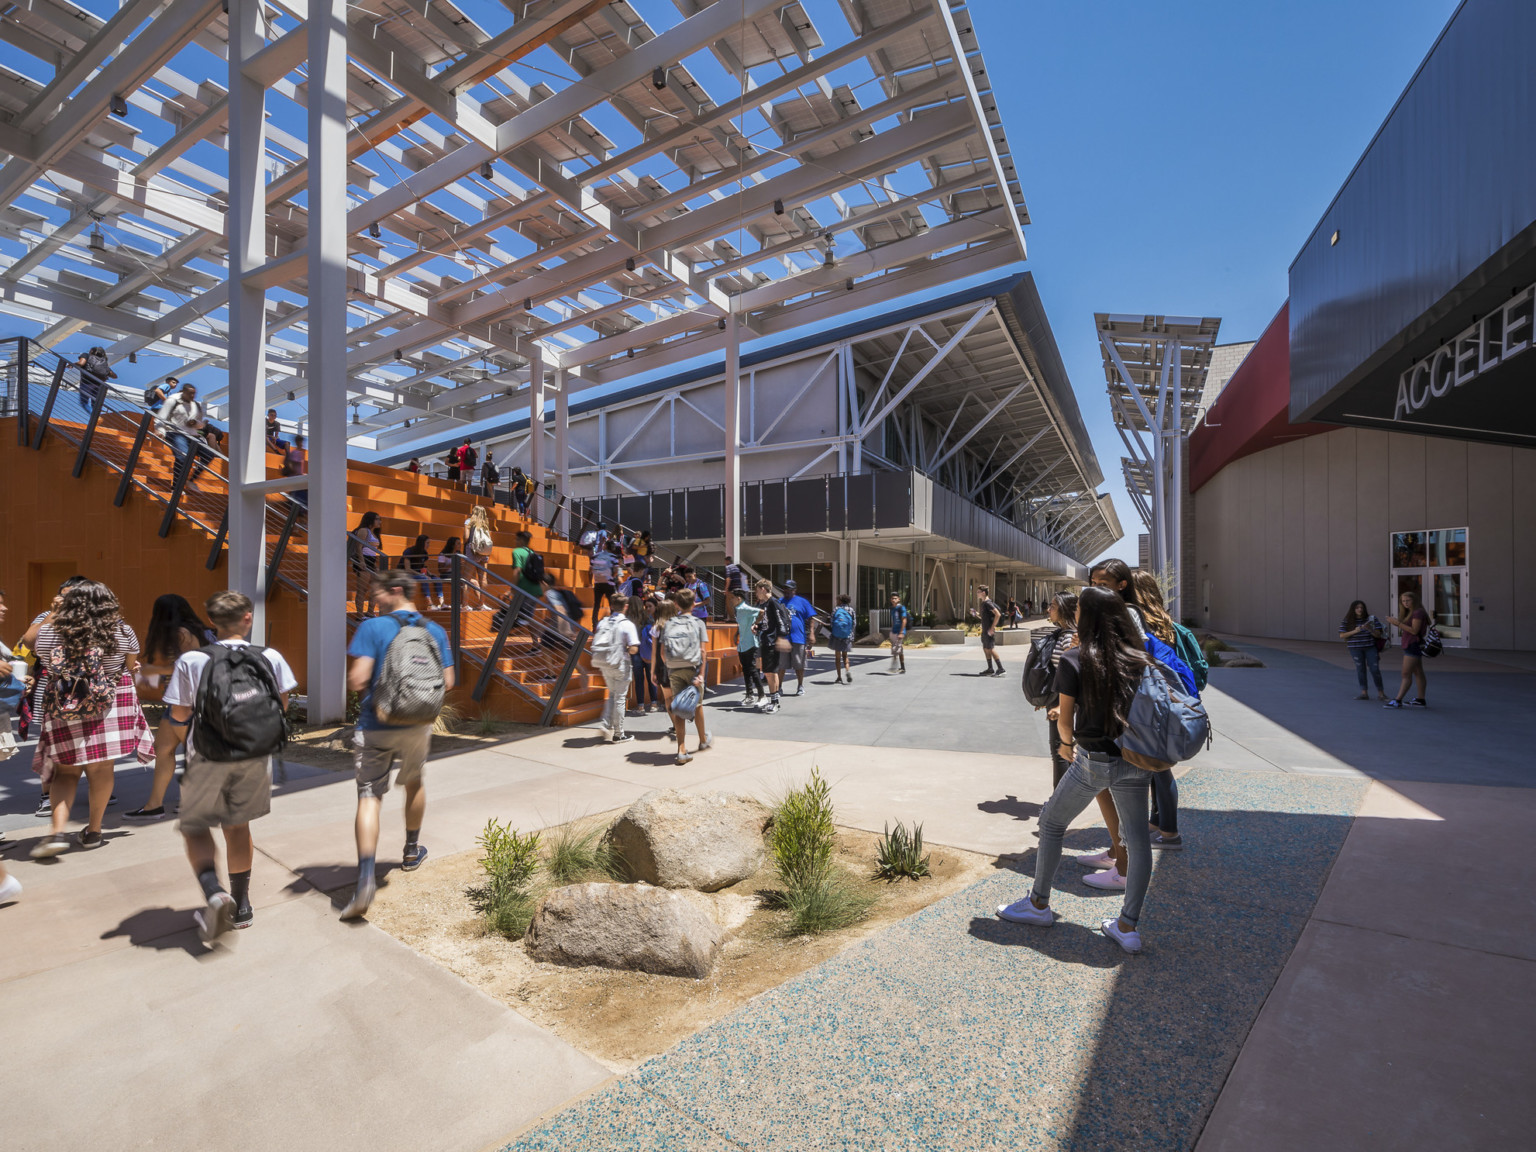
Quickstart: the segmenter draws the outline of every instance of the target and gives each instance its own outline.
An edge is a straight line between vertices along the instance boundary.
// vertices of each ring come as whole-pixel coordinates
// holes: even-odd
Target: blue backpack
[[[855,626],[855,617],[850,607],[840,606],[834,609],[831,618],[831,636],[836,639],[846,639],[851,637]]]
[[[1115,741],[1127,761],[1137,767],[1152,771],[1168,770],[1175,764],[1192,758],[1211,743],[1211,728],[1206,710],[1194,691],[1186,691],[1185,676],[1159,661],[1145,668],[1129,709],[1125,729]]]
[[[1199,692],[1194,672],[1177,653],[1174,649],[1149,631],[1145,637],[1145,647],[1148,654],[1157,662],[1164,665],[1175,673],[1181,682],[1186,694],[1198,698]]]

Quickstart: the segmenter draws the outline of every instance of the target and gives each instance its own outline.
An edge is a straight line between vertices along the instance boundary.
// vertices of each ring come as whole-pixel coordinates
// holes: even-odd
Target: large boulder
[[[692,893],[665,890],[642,884],[585,883],[557,889],[548,894],[537,909],[526,936],[529,951],[535,960],[575,966],[598,966],[696,978],[708,975],[721,947],[723,932],[709,913],[707,899]]]
[[[747,878],[761,867],[766,856],[762,833],[770,812],[752,798],[720,792],[700,796],[669,790],[648,792],[632,805],[609,833],[610,842],[628,864],[632,879],[667,888],[689,888],[711,893]]]

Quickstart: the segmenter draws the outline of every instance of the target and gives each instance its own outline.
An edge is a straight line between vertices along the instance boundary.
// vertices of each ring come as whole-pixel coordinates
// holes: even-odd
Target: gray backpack
[[[1163,664],[1155,661],[1144,669],[1141,681],[1131,702],[1124,732],[1115,740],[1126,760],[1138,767],[1153,771],[1168,770],[1175,764],[1192,758],[1211,743],[1212,737],[1208,715],[1198,697],[1187,694],[1178,674]]]
[[[662,633],[662,644],[665,661],[669,668],[689,666],[698,667],[703,662],[702,641],[695,616],[677,616],[667,622]]]
[[[374,679],[372,698],[375,713],[381,723],[393,726],[412,726],[431,723],[436,719],[443,703],[445,692],[443,668],[439,646],[417,614],[403,620],[397,618],[400,630],[390,644]]]

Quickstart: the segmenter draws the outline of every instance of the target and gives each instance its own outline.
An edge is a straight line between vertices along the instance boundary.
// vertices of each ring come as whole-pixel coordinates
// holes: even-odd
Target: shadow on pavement
[[[127,917],[115,928],[103,933],[99,939],[105,940],[126,937],[131,945],[159,950],[180,950],[195,958],[207,957],[214,951],[198,939],[192,910],[162,906],[141,910]]]

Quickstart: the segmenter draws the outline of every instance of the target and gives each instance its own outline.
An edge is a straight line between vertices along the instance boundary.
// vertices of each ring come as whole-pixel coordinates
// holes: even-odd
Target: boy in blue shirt
[[[851,670],[849,662],[849,654],[856,621],[851,606],[851,597],[845,593],[837,596],[837,605],[832,612],[829,645],[834,655],[835,667],[835,683],[851,683]]]
[[[791,663],[797,678],[797,689],[794,695],[801,697],[804,693],[806,662],[808,655],[813,655],[815,608],[808,600],[798,595],[796,581],[787,579],[783,584],[787,594],[781,602],[790,615],[790,628],[789,632]]]
[[[910,615],[906,607],[901,604],[899,595],[893,591],[889,597],[890,634],[891,656],[891,672],[896,673],[899,664],[899,674],[905,674],[904,641],[909,625]]]
[[[366,913],[376,892],[375,861],[382,799],[390,787],[390,773],[398,761],[397,781],[404,790],[406,835],[402,870],[413,871],[424,861],[428,850],[417,841],[426,810],[422,773],[430,747],[432,723],[401,726],[382,724],[374,709],[373,690],[390,645],[408,623],[424,626],[439,650],[445,692],[454,686],[455,670],[445,630],[414,611],[413,598],[417,586],[413,573],[393,570],[376,579],[372,594],[380,615],[361,621],[349,646],[348,689],[362,694],[361,711],[354,735],[354,763],[359,797],[355,829],[359,869],[355,894],[340,916],[344,920]]]

